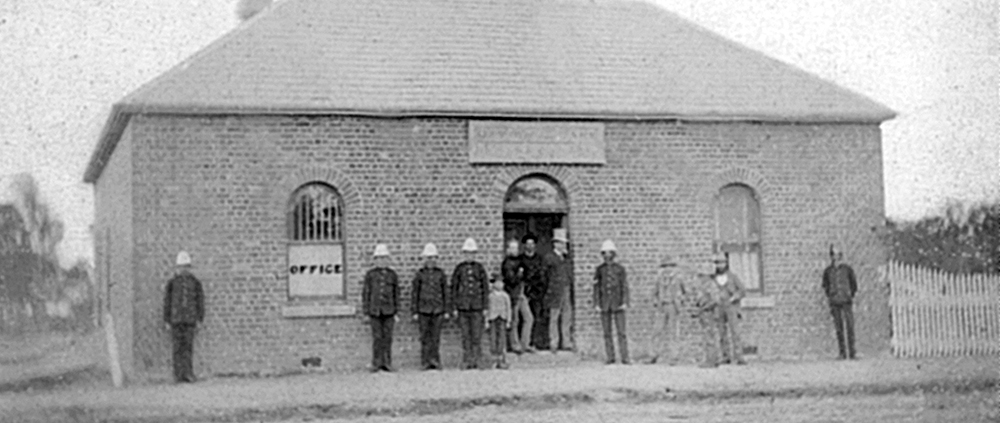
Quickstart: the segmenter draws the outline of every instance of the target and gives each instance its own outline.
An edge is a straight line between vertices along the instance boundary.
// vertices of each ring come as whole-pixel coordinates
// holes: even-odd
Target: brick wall
[[[131,131],[126,129],[121,137],[114,153],[105,167],[101,177],[95,185],[95,220],[94,227],[95,249],[95,274],[105,311],[110,311],[113,318],[123,373],[130,376],[135,376],[133,336],[135,327],[133,277],[134,273],[133,224],[133,145]]]
[[[887,295],[875,272],[886,256],[872,229],[883,217],[880,135],[875,125],[794,125],[608,122],[606,128],[607,165],[529,166],[469,165],[464,119],[381,119],[321,116],[311,117],[247,116],[197,117],[154,115],[133,118],[134,167],[135,364],[139,373],[156,377],[168,374],[169,338],[159,323],[162,286],[170,275],[173,256],[179,248],[191,252],[207,294],[207,318],[196,344],[198,372],[205,374],[280,371],[298,366],[301,357],[321,356],[325,365],[342,368],[363,368],[370,359],[370,330],[355,317],[289,319],[280,317],[286,298],[285,206],[297,185],[316,179],[330,183],[343,194],[346,211],[346,279],[349,303],[359,306],[360,284],[375,242],[387,242],[403,283],[404,308],[408,306],[409,280],[419,267],[422,244],[435,241],[442,253],[440,265],[449,272],[461,260],[459,249],[465,237],[474,236],[480,245],[479,259],[491,269],[498,268],[502,246],[502,202],[505,188],[521,175],[542,171],[564,185],[570,200],[569,229],[577,264],[577,344],[583,355],[602,355],[599,321],[589,305],[591,276],[599,260],[598,247],[605,237],[616,241],[634,291],[628,326],[635,357],[649,356],[654,319],[650,298],[656,262],[668,250],[692,262],[709,258],[713,231],[712,196],[723,184],[745,183],[757,192],[762,211],[764,294],[775,298],[775,308],[746,310],[743,337],[766,357],[832,355],[836,348],[831,321],[818,283],[830,241],[843,245],[862,282],[856,309],[859,352],[881,352],[888,344]],[[413,366],[419,354],[415,326],[403,318],[396,330],[394,357],[398,365]],[[456,328],[447,324],[442,342],[446,364],[456,366],[459,342]],[[692,360],[697,352],[695,323],[687,321],[685,351]]]

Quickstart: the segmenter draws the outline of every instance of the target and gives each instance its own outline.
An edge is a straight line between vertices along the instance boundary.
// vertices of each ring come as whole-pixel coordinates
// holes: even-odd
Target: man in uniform
[[[520,354],[524,351],[529,349],[531,331],[534,324],[534,318],[529,305],[528,299],[524,293],[523,270],[519,256],[519,244],[517,240],[509,240],[505,258],[501,264],[502,275],[504,286],[512,304],[511,328],[509,332],[509,339],[511,348],[515,353]],[[518,328],[523,322],[523,327]]]
[[[698,275],[694,272],[680,267],[674,257],[668,254],[662,258],[656,278],[656,285],[654,295],[655,306],[661,311],[662,317],[656,321],[654,336],[657,340],[656,345],[658,352],[650,362],[655,363],[659,361],[661,352],[666,354],[665,361],[672,365],[676,364],[679,358],[680,326],[680,314],[684,307],[681,293],[685,285],[689,286],[693,284],[692,279]]]
[[[389,252],[386,244],[378,244],[373,253],[375,266],[366,273],[363,284],[362,301],[362,313],[369,319],[372,330],[373,344],[372,372],[383,370],[390,372],[394,371],[391,362],[391,354],[394,323],[399,319],[396,315],[399,305],[399,283],[397,273],[389,267]]]
[[[163,311],[166,328],[172,332],[173,344],[173,370],[174,378],[177,383],[185,382],[192,383],[196,380],[192,363],[194,338],[197,324],[203,321],[204,315],[204,296],[201,282],[191,274],[192,261],[189,254],[181,250],[176,257],[176,275],[166,284]]]
[[[525,325],[530,343],[521,345],[526,352],[534,352],[541,344],[544,339],[544,332],[546,328],[540,327],[536,328],[535,325],[541,326],[539,321],[543,319],[544,313],[543,301],[546,288],[543,258],[537,252],[537,237],[532,234],[527,234],[521,239],[524,250],[519,258],[522,270],[521,275],[521,281],[524,289],[524,293],[528,300],[529,307],[534,320],[532,325]]]
[[[855,359],[853,318],[852,303],[857,290],[857,284],[853,269],[843,262],[843,253],[830,245],[830,252],[831,264],[823,271],[822,286],[828,300],[835,325],[839,351],[838,359]]]
[[[475,260],[475,255],[478,250],[477,244],[473,238],[468,238],[463,245],[462,250],[466,260],[457,265],[452,275],[452,290],[453,306],[457,313],[463,342],[463,369],[474,369],[479,367],[481,355],[481,344],[484,327],[484,320],[488,312],[489,282],[488,275],[483,265]]]
[[[597,267],[594,278],[595,282],[593,289],[595,306],[600,312],[606,351],[606,364],[613,364],[615,360],[614,343],[612,337],[612,320],[618,336],[618,343],[621,356],[622,364],[630,364],[628,353],[626,327],[626,311],[630,302],[629,290],[624,267],[614,261],[618,250],[610,238],[602,243],[601,252],[603,263]]]
[[[421,351],[421,365],[424,370],[441,369],[439,349],[442,318],[450,309],[449,299],[450,295],[445,272],[437,266],[436,262],[438,251],[434,243],[427,243],[421,255],[425,261],[424,266],[416,273],[411,286],[411,304],[413,319],[418,321],[420,333]]]
[[[712,278],[718,286],[721,295],[719,305],[720,309],[719,316],[719,329],[722,351],[722,362],[740,365],[746,364],[742,356],[742,347],[738,331],[738,322],[741,317],[740,303],[745,294],[744,286],[738,277],[733,273],[729,271],[728,258],[724,253],[719,253],[714,257],[715,273]]]
[[[560,348],[560,341],[564,350],[570,350],[574,348],[570,335],[572,324],[572,309],[570,293],[573,282],[573,264],[571,259],[568,255],[568,240],[565,228],[554,229],[553,238],[553,250],[543,258],[544,262],[546,286],[544,301],[546,307],[549,311],[549,346],[552,352],[556,353]]]

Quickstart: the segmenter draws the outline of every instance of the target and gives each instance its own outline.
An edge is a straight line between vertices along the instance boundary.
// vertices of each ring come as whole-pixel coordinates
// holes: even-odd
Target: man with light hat
[[[666,353],[665,360],[672,365],[677,363],[678,359],[680,336],[680,314],[684,307],[681,293],[695,283],[693,279],[697,277],[697,273],[679,265],[674,256],[667,254],[662,259],[656,275],[654,294],[655,307],[662,313],[662,317],[657,319],[654,334],[657,351],[651,362],[656,363],[661,359],[660,354]]]
[[[163,309],[164,319],[167,329],[172,331],[173,345],[173,374],[176,382],[195,382],[195,376],[192,363],[194,338],[197,324],[203,321],[204,315],[204,296],[201,282],[191,274],[192,261],[190,255],[184,251],[180,251],[176,257],[176,272],[174,277],[169,280],[165,288],[165,292]]]
[[[451,277],[453,309],[457,315],[463,342],[463,369],[474,369],[480,366],[482,336],[489,303],[489,277],[483,265],[474,259],[478,249],[477,244],[473,238],[467,238],[464,243],[462,249],[465,260],[456,266]]]
[[[364,278],[362,296],[362,312],[369,320],[372,330],[372,347],[373,351],[371,372],[376,372],[382,370],[389,372],[395,371],[391,363],[391,355],[394,325],[397,320],[396,314],[399,309],[399,283],[397,273],[389,267],[389,250],[385,244],[377,244],[373,253],[374,267],[367,272]]]
[[[630,364],[627,343],[626,316],[625,312],[630,302],[629,288],[624,267],[614,261],[618,251],[612,240],[604,240],[600,251],[604,262],[596,268],[594,279],[595,283],[593,287],[594,307],[600,311],[606,351],[606,364],[615,364],[615,356],[614,343],[612,337],[612,322],[618,335],[618,344],[621,355],[622,364]]]
[[[721,296],[719,304],[720,308],[719,317],[719,333],[721,342],[722,362],[740,365],[746,364],[742,355],[742,347],[738,331],[738,322],[741,317],[740,303],[745,294],[744,286],[738,277],[729,270],[728,260],[725,253],[719,253],[714,256],[713,260],[716,269],[713,278],[720,290]]]
[[[545,256],[543,260],[546,289],[544,297],[544,305],[549,311],[549,348],[555,354],[561,345],[563,350],[573,350],[574,346],[570,336],[572,325],[572,315],[571,292],[573,281],[573,263],[568,251],[568,239],[566,229],[562,228],[553,229],[553,250]]]
[[[449,299],[450,295],[447,284],[447,275],[436,265],[438,251],[434,243],[427,243],[421,255],[425,261],[423,267],[418,271],[413,279],[411,287],[411,304],[413,319],[418,321],[419,325],[421,348],[421,365],[424,370],[441,369],[439,349],[442,318],[450,309]]]

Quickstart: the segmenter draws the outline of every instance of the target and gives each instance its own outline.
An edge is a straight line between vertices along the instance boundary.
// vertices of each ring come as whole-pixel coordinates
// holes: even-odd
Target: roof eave
[[[424,117],[459,117],[476,118],[618,120],[644,121],[653,120],[667,120],[701,122],[764,122],[782,124],[879,124],[898,116],[895,111],[876,103],[881,110],[868,113],[846,113],[788,116],[765,113],[727,114],[707,112],[691,113],[660,113],[566,112],[547,110],[533,110],[518,111],[496,110],[467,111],[442,109],[412,110],[293,107],[235,107],[186,104],[174,105],[149,105],[116,103],[103,127],[98,144],[89,161],[84,177],[85,183],[96,183],[133,114],[220,115],[346,115],[391,118]]]
[[[115,148],[128,123],[131,114],[125,110],[126,106],[120,102],[113,105],[108,118],[103,127],[96,148],[92,154],[87,167],[84,173],[84,183],[96,184],[96,183]]]

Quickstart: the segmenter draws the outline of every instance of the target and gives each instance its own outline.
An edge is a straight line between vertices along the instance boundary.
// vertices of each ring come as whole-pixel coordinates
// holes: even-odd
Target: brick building
[[[888,348],[888,294],[876,275],[887,256],[874,231],[884,217],[880,125],[895,113],[873,101],[722,38],[654,6],[639,2],[435,0],[284,0],[271,7],[114,105],[84,178],[95,186],[97,272],[109,295],[126,372],[136,378],[163,377],[169,365],[169,337],[160,324],[161,293],[178,249],[191,252],[207,295],[207,318],[196,345],[198,373],[215,374],[281,371],[299,366],[302,357],[319,356],[327,367],[361,368],[370,361],[370,333],[357,315],[363,275],[376,242],[388,243],[406,295],[424,242],[436,242],[442,253],[440,264],[448,272],[459,262],[461,242],[470,235],[480,243],[480,259],[491,270],[498,269],[505,239],[530,231],[541,236],[544,250],[553,227],[567,227],[575,260],[575,336],[579,355],[601,355],[600,322],[589,302],[600,241],[613,238],[629,274],[633,297],[628,330],[635,356],[651,355],[653,275],[665,252],[695,263],[722,249],[751,288],[743,321],[744,342],[761,357],[808,357],[834,354],[836,340],[819,281],[830,242],[842,246],[861,279],[856,309],[859,352],[870,355]],[[419,354],[415,327],[403,319],[397,328],[394,356],[403,367],[413,366]],[[446,324],[443,356],[453,367],[459,344],[456,329]],[[685,352],[693,361],[698,336],[687,321]]]

